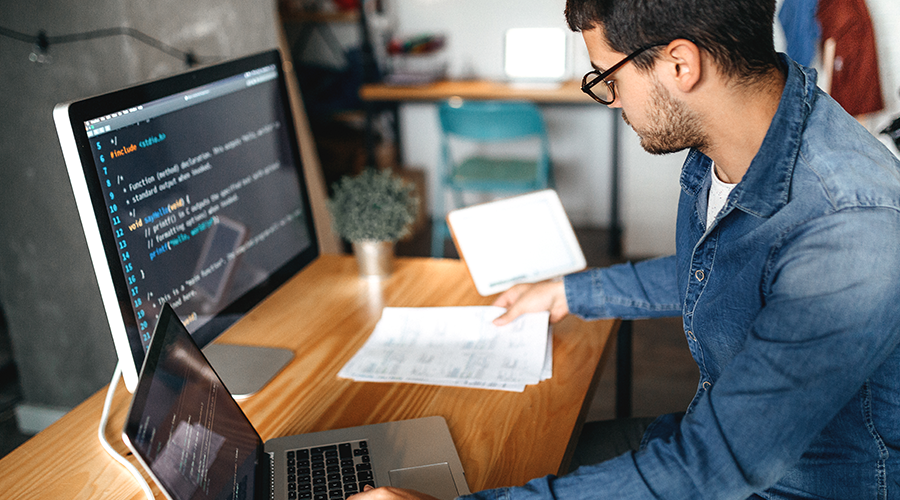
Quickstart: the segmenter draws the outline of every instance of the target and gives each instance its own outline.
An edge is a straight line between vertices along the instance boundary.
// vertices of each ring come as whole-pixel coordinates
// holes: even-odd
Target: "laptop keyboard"
[[[368,446],[365,440],[289,451],[287,451],[287,460],[288,500],[341,500],[361,491],[365,485],[375,486]]]

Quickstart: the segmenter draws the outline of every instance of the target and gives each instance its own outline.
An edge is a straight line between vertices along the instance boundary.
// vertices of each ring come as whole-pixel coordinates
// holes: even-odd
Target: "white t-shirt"
[[[708,201],[708,205],[706,221],[706,228],[709,229],[718,214],[724,206],[730,193],[737,184],[728,183],[721,181],[715,172],[715,164],[713,163],[710,170],[710,174],[712,180],[709,192]]]

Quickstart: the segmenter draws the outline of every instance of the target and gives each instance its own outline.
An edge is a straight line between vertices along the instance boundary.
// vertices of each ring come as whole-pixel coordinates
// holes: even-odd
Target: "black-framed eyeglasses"
[[[611,75],[625,64],[647,50],[656,47],[669,44],[668,43],[656,43],[639,48],[630,54],[610,68],[602,73],[596,69],[589,72],[583,77],[581,88],[582,91],[598,102],[605,105],[611,105],[616,99],[615,82],[607,79]],[[602,83],[596,91],[593,89]]]

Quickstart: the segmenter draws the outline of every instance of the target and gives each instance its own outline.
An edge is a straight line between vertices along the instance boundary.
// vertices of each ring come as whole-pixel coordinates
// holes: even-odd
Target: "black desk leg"
[[[616,418],[618,419],[631,417],[632,409],[632,379],[633,375],[632,354],[632,320],[622,320],[617,335],[616,364],[616,399],[615,410]]]
[[[608,252],[611,257],[620,257],[622,254],[622,231],[620,217],[620,181],[619,124],[620,118],[614,113],[612,120],[612,140],[610,146],[611,174],[610,203],[610,235]]]

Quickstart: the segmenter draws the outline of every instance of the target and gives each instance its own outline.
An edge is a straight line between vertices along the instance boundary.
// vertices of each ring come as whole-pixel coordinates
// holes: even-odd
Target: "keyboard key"
[[[346,443],[318,447],[287,452],[289,486],[296,479],[297,487],[291,487],[289,500],[345,500],[350,496],[363,490],[366,484],[375,487],[367,440],[354,443]]]

